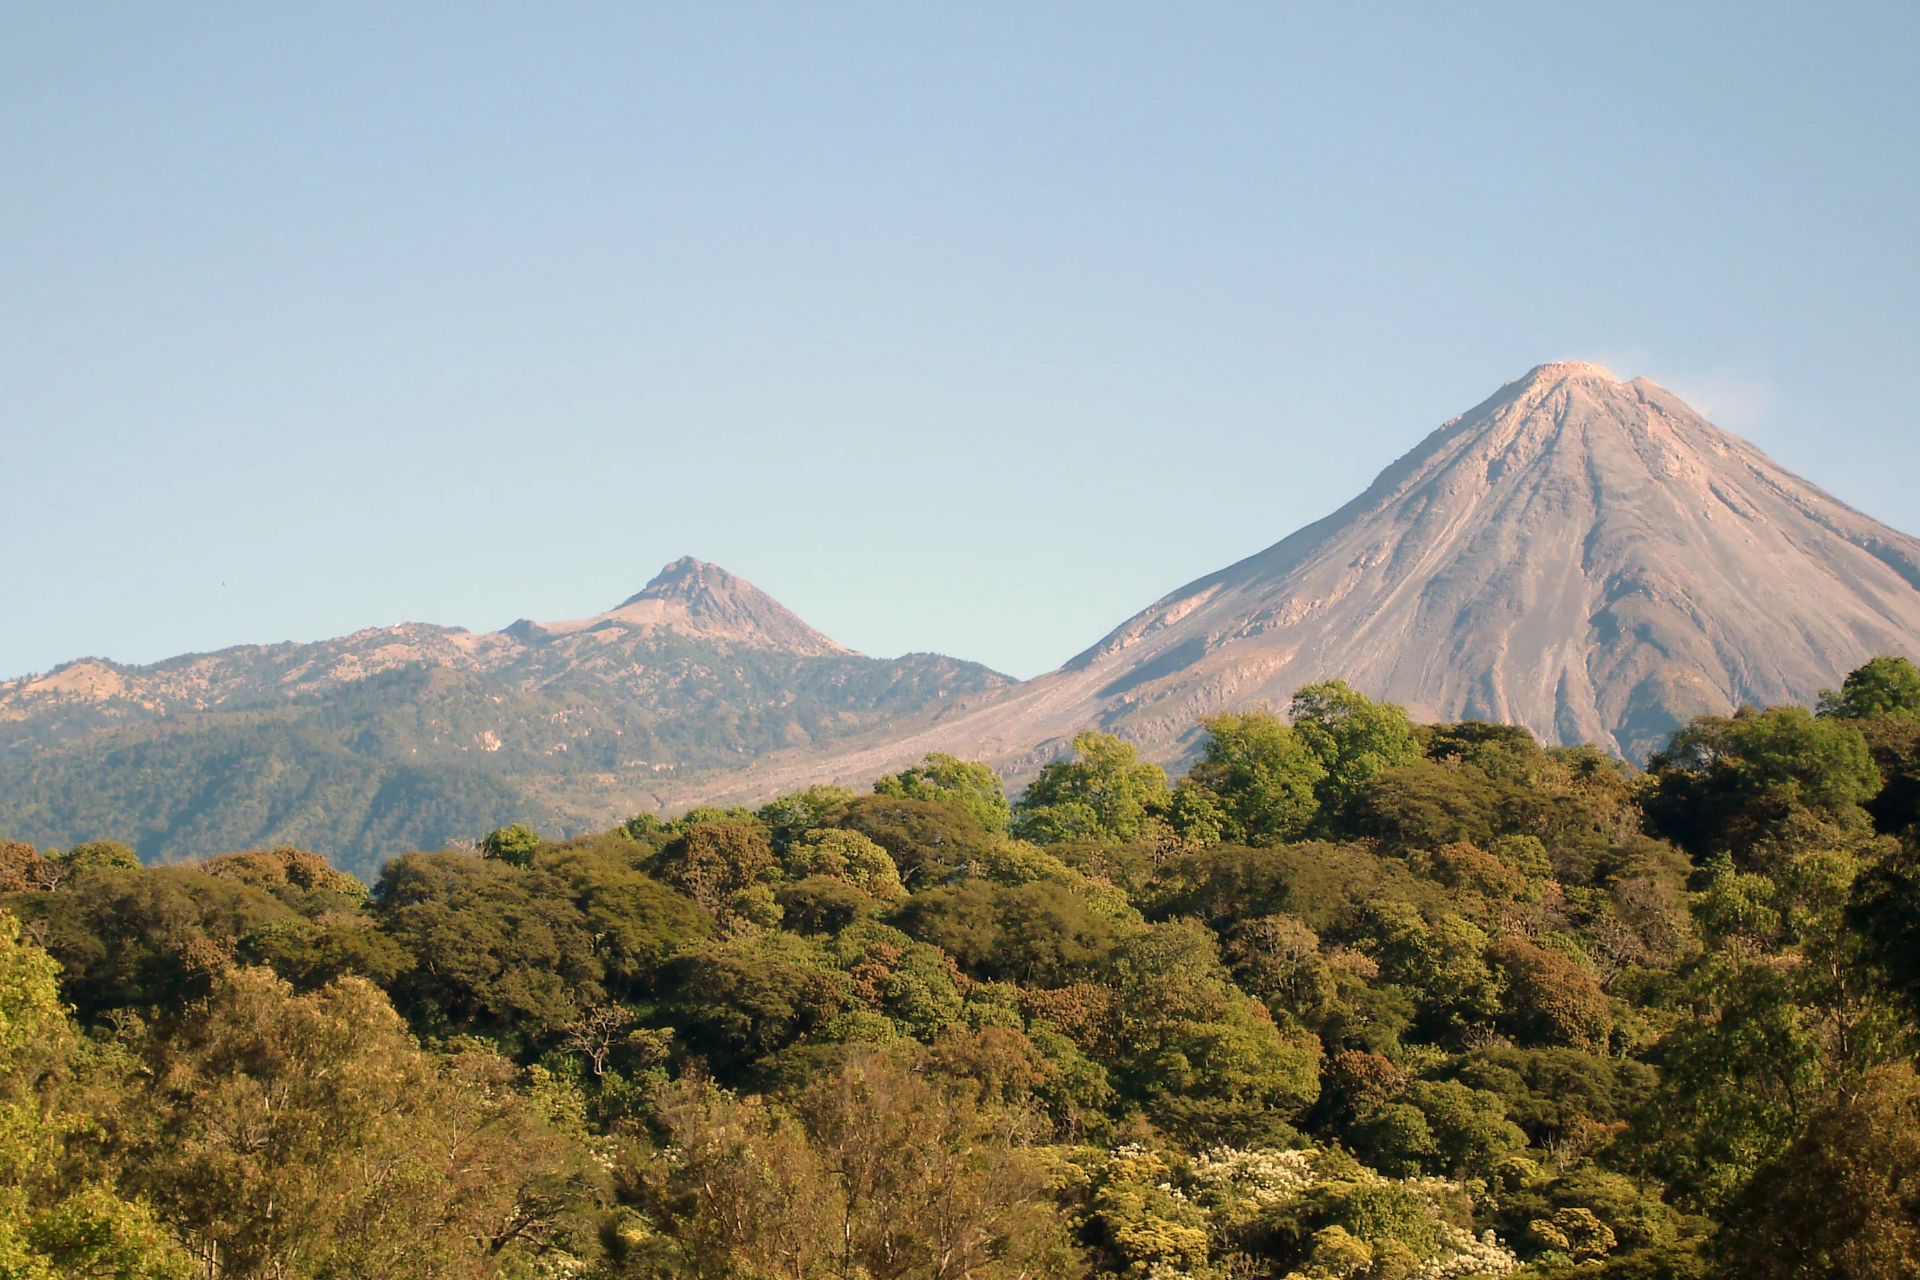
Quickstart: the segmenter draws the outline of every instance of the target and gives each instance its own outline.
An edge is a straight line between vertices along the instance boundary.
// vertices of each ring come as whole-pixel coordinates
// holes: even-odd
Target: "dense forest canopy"
[[[1086,732],[1011,805],[986,767],[938,754],[860,794],[820,785],[753,810],[707,808],[560,842],[505,825],[466,850],[414,851],[387,861],[371,887],[299,848],[272,848],[153,868],[107,840],[59,851],[0,842],[0,1277],[760,1277],[1429,1280],[1471,1277],[1894,1277],[1920,1272],[1920,673],[1903,659],[1875,659],[1820,703],[1695,719],[1641,773],[1590,748],[1543,748],[1522,728],[1482,723],[1423,725],[1336,682],[1301,689],[1288,710],[1214,716],[1192,770],[1175,780],[1116,737]]]

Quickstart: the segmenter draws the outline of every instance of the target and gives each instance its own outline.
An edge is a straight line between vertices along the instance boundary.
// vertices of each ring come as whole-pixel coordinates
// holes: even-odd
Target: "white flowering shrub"
[[[1209,1150],[1193,1161],[1188,1170],[1189,1181],[1196,1190],[1196,1198],[1205,1201],[1207,1192],[1228,1194],[1246,1198],[1259,1207],[1283,1203],[1308,1187],[1315,1181],[1311,1153],[1299,1150],[1239,1149],[1221,1146]]]
[[[1134,1143],[1107,1153],[1096,1205],[1111,1240],[1132,1261],[1125,1271],[1130,1280],[1211,1280],[1233,1269],[1227,1256],[1250,1225],[1291,1234],[1306,1255],[1296,1280],[1364,1280],[1389,1274],[1423,1280],[1464,1280],[1507,1275],[1521,1268],[1518,1259],[1490,1231],[1478,1236],[1458,1225],[1466,1188],[1443,1178],[1391,1179],[1362,1166],[1340,1151],[1215,1147],[1186,1162]]]
[[[1478,1239],[1464,1229],[1445,1224],[1441,1228],[1442,1253],[1422,1264],[1416,1280],[1464,1280],[1468,1277],[1505,1275],[1519,1269],[1521,1264],[1515,1255],[1499,1243],[1493,1231],[1487,1229]]]

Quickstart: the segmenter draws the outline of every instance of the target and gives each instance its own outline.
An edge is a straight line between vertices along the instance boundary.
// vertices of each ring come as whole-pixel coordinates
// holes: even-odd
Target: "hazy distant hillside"
[[[101,836],[128,840],[152,861],[265,844],[297,843],[364,871],[398,850],[471,838],[506,820],[534,821],[558,833],[656,806],[661,781],[735,768],[771,750],[830,741],[920,719],[1009,681],[979,665],[923,653],[886,661],[855,654],[822,637],[756,589],[713,566],[682,560],[616,610],[579,623],[521,624],[487,635],[414,624],[308,645],[249,646],[136,668],[87,659],[45,676],[0,686],[0,832],[40,844],[63,845]]]

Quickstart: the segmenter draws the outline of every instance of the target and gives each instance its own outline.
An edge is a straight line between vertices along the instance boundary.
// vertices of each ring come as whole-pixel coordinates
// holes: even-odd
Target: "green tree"
[[[1332,834],[1351,830],[1355,813],[1362,794],[1385,770],[1417,760],[1422,753],[1405,710],[1395,704],[1372,701],[1338,679],[1303,687],[1295,693],[1289,708],[1295,734],[1319,760],[1326,774],[1317,784],[1320,829]]]
[[[792,1111],[687,1080],[665,1090],[659,1112],[672,1152],[645,1162],[630,1179],[657,1230],[637,1239],[629,1260],[639,1274],[723,1278],[748,1276],[803,1280],[861,1276],[883,1280],[1015,1280],[1020,1277],[1084,1275],[1085,1265],[1071,1242],[1065,1215],[1049,1195],[1047,1166],[1023,1146],[1025,1117],[1003,1108],[981,1105],[972,1081],[944,1090],[884,1052],[851,1046],[794,1098]]]
[[[393,985],[395,1001],[423,1032],[484,1032],[521,1045],[549,1038],[608,1000],[606,960],[596,943],[594,928],[563,883],[547,871],[450,851],[410,854],[389,863],[375,891],[374,912],[382,931],[405,949],[415,962]]]
[[[970,879],[957,884],[937,887],[914,896],[895,919],[910,936],[937,946],[950,955],[970,974],[985,980],[1010,980],[1034,986],[1055,987],[1098,975],[1127,926],[1093,909],[1085,898],[1049,881],[1008,886],[981,879]]]
[[[802,839],[787,846],[783,856],[783,866],[787,875],[796,879],[811,876],[828,876],[841,880],[879,901],[894,902],[906,896],[898,869],[887,850],[858,831],[833,828],[811,831]]]
[[[1344,1139],[1369,1166],[1397,1176],[1415,1176],[1423,1172],[1446,1175],[1484,1175],[1503,1158],[1525,1149],[1526,1135],[1510,1121],[1500,1096],[1453,1081],[1412,1081],[1392,1097],[1362,1108],[1352,1123],[1342,1131]]]
[[[904,884],[911,889],[941,882],[969,864],[981,861],[999,844],[999,837],[985,829],[967,809],[955,803],[869,794],[835,807],[825,818],[830,826],[856,832],[882,847],[891,857]]]
[[[839,1211],[840,1274],[939,1280],[1019,1280],[1036,1274],[1068,1278],[1084,1274],[1085,1267],[1066,1230],[1064,1215],[1049,1199],[1047,1165],[1020,1148],[1030,1120],[1019,1112],[977,1105],[972,1087],[942,1091],[886,1053],[856,1048],[799,1096],[797,1106],[827,1175],[824,1188]]]
[[[783,851],[790,842],[825,824],[827,815],[837,807],[855,798],[854,791],[836,785],[818,784],[801,791],[779,797],[764,806],[754,815],[769,831],[775,850]]]
[[[1920,1018],[1920,830],[1908,832],[1898,850],[1863,870],[1852,884],[1846,921],[1859,939],[1863,958],[1877,969],[1888,989],[1903,1003],[1909,1015]]]
[[[1117,999],[1119,1057],[1116,1067],[1123,1090],[1142,1103],[1155,1121],[1195,1140],[1285,1139],[1288,1119],[1298,1117],[1317,1097],[1320,1051],[1317,1039],[1305,1031],[1280,1032],[1262,1005],[1234,987],[1221,964],[1213,935],[1196,921],[1184,920],[1155,925],[1120,942],[1110,966]]]
[[[1278,1021],[1318,1026],[1336,997],[1337,985],[1333,972],[1321,954],[1319,937],[1297,918],[1281,914],[1240,920],[1232,927],[1225,953],[1238,986],[1261,998]]]
[[[755,820],[696,822],[663,848],[650,867],[660,878],[715,915],[724,927],[741,918],[757,925],[773,923],[778,914],[767,912],[774,902],[770,884],[779,878],[780,867],[766,829]]]
[[[1647,1166],[1670,1183],[1682,1201],[1709,1208],[1725,1205],[1762,1165],[1783,1155],[1830,1086],[1835,1064],[1821,1052],[1825,1018],[1800,1000],[1789,976],[1766,965],[1742,964],[1732,957],[1716,956],[1695,975],[1687,993],[1696,1011],[1663,1036],[1650,1057],[1661,1073],[1660,1089],[1636,1123],[1636,1143]]]
[[[854,984],[819,943],[780,930],[754,936],[735,938],[696,947],[674,959],[664,975],[665,1008],[689,1046],[703,1054],[722,1079],[739,1079],[759,1060],[791,1046],[849,1008],[855,999]]]
[[[1817,718],[1802,707],[1775,707],[1763,712],[1744,707],[1733,717],[1700,717],[1674,734],[1666,749],[1654,755],[1648,765],[1655,784],[1645,803],[1650,827],[1701,857],[1720,849],[1742,856],[1800,819],[1860,832],[1872,825],[1860,806],[1879,791],[1882,779],[1860,730],[1843,721]]]
[[[66,1277],[110,1277],[114,1280],[186,1280],[192,1264],[176,1235],[160,1222],[144,1200],[125,1198],[113,1185],[113,1172],[92,1149],[98,1118],[75,1110],[65,1090],[89,1050],[77,1039],[58,998],[57,965],[45,952],[21,938],[17,919],[0,911],[0,1275],[21,1280],[54,1280]],[[110,1053],[94,1065],[95,1087],[116,1091],[129,1087],[134,1064]]]
[[[960,760],[952,755],[928,753],[921,764],[876,780],[873,787],[874,794],[956,803],[969,812],[990,832],[1005,832],[1010,822],[1010,810],[999,776],[987,764]]]
[[[1206,811],[1214,838],[1244,844],[1261,845],[1293,840],[1305,832],[1320,807],[1315,789],[1326,777],[1325,765],[1287,724],[1269,712],[1219,714],[1201,721],[1208,735],[1200,758],[1181,784],[1181,790],[1197,789],[1209,793],[1204,802],[1198,797],[1176,797],[1175,814]]]
[[[1072,757],[1047,763],[1014,807],[1013,834],[1042,845],[1074,839],[1126,841],[1142,835],[1151,820],[1165,812],[1171,799],[1164,769],[1139,759],[1138,748],[1114,735],[1087,730],[1074,737]]]
[[[1909,1280],[1920,1273],[1920,1090],[1911,1066],[1904,1063],[1876,1070],[1858,1088],[1817,1111],[1789,1149],[1759,1169],[1729,1209],[1727,1230],[1718,1248],[1731,1273],[1763,1280],[1798,1280],[1802,1277],[1844,1277],[1848,1280]]]
[[[664,1154],[642,1161],[624,1178],[647,1217],[614,1237],[614,1258],[630,1276],[724,1280],[747,1276],[802,1280],[831,1275],[845,1243],[835,1232],[838,1207],[821,1194],[826,1172],[798,1120],[755,1094],[742,1097],[704,1081],[684,1079],[663,1090],[655,1114],[670,1141],[673,1159]]]
[[[1819,695],[1819,716],[1857,719],[1886,716],[1904,719],[1920,719],[1920,670],[1907,657],[1883,655],[1875,658],[1849,674],[1838,692],[1823,689]]]
[[[1508,990],[1499,1021],[1522,1044],[1561,1045],[1604,1052],[1612,1025],[1611,1004],[1593,977],[1562,951],[1540,947],[1524,939],[1509,937],[1492,944],[1486,955],[1503,972]]]
[[[357,906],[368,894],[367,886],[355,876],[335,869],[317,854],[290,846],[281,846],[272,849],[247,851],[216,856],[194,864],[197,870],[216,879],[229,879],[263,888],[297,908],[310,900],[296,891],[341,895],[346,901],[322,905]]]
[[[537,832],[521,824],[513,824],[492,831],[480,839],[477,847],[482,856],[500,860],[515,866],[530,866],[534,854],[544,842]]]
[[[1491,1024],[1501,1011],[1503,988],[1499,975],[1488,965],[1486,932],[1469,920],[1450,912],[1436,912],[1430,920],[1413,903],[1387,900],[1368,905],[1364,942],[1379,965],[1381,978],[1406,988],[1415,996],[1419,1008],[1418,1027],[1428,1038],[1456,1043]]]
[[[440,1276],[480,1274],[489,1257],[546,1244],[563,1209],[541,1186],[564,1178],[573,1154],[514,1089],[512,1065],[477,1047],[440,1060],[421,1051],[379,990],[354,977],[302,996],[263,970],[236,969],[222,974],[208,1003],[152,1051],[152,1086],[127,1100],[121,1120],[137,1160],[133,1178],[180,1228],[197,1255],[234,1276]]]
[[[135,870],[94,869],[77,873],[56,891],[18,896],[12,903],[63,967],[63,993],[85,1023],[98,1023],[109,1010],[134,1009],[149,1017],[156,1010],[168,1016],[207,994],[210,977],[227,962],[238,940],[254,937],[260,930],[301,921],[297,912],[263,888],[178,866]]]
[[[60,861],[73,871],[96,869],[119,870],[137,870],[141,864],[137,854],[132,847],[122,842],[109,840],[78,844],[61,856]]]

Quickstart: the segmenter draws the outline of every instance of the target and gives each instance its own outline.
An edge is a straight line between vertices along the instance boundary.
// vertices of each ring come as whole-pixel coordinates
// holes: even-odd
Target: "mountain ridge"
[[[669,564],[642,589],[614,608],[588,618],[544,623],[521,619],[498,631],[475,633],[464,628],[417,622],[367,628],[327,640],[231,646],[211,652],[182,654],[150,664],[125,664],[98,657],[78,658],[44,673],[0,681],[0,723],[32,717],[36,704],[56,701],[127,702],[126,711],[206,710],[237,700],[308,696],[415,662],[506,675],[519,683],[537,687],[566,677],[610,643],[622,654],[618,642],[670,631],[687,638],[807,656],[863,656],[828,639],[759,589],[718,566],[686,556]],[[563,641],[561,661],[539,651]]]
[[[933,750],[988,761],[1017,785],[1091,727],[1119,734],[1169,765],[1195,751],[1204,715],[1253,706],[1284,708],[1294,688],[1335,676],[1430,721],[1476,718],[1523,724],[1548,741],[1588,741],[1639,759],[1692,716],[1750,703],[1804,702],[1876,652],[1920,653],[1920,541],[1882,525],[1797,477],[1644,377],[1623,383],[1598,364],[1559,362],[1540,365],[1423,437],[1347,504],[1265,548],[1163,595],[1052,672],[1023,683],[939,654],[870,659],[833,642],[748,582],[691,556],[675,561],[617,606],[589,617],[479,632],[412,622],[304,645],[243,646],[136,667],[89,659],[0,685],[0,824],[43,843],[124,833],[63,827],[66,809],[140,822],[142,854],[170,857],[299,832],[333,831],[353,859],[375,859],[374,841],[470,838],[504,812],[571,830],[698,803],[758,799],[827,779],[858,787]],[[196,835],[132,808],[145,776],[179,780],[168,813],[195,814]],[[217,767],[236,777],[280,778],[260,797],[206,774]]]
[[[732,794],[771,792],[803,772],[855,783],[931,749],[981,757],[1017,780],[1064,751],[1077,727],[1115,731],[1169,764],[1193,750],[1199,716],[1252,704],[1284,708],[1294,687],[1335,676],[1433,721],[1470,717],[1522,723],[1547,740],[1588,741],[1639,759],[1694,715],[1755,703],[1805,702],[1878,651],[1920,655],[1920,541],[1882,525],[1780,467],[1752,444],[1716,427],[1648,378],[1623,383],[1599,364],[1554,361],[1537,367],[1425,436],[1346,505],[1266,548],[1164,595],[1052,672],[995,695],[969,716],[827,758],[769,757]]]
[[[149,858],[164,860],[253,845],[303,843],[365,872],[403,845],[434,847],[515,819],[570,832],[660,807],[664,783],[733,770],[764,753],[919,723],[1011,680],[984,667],[931,653],[874,659],[837,645],[746,581],[687,556],[610,611],[566,623],[518,623],[491,633],[410,622],[313,643],[243,646],[136,666],[84,658],[42,675],[0,683],[0,824],[9,836],[57,846],[100,836],[127,840]]]

